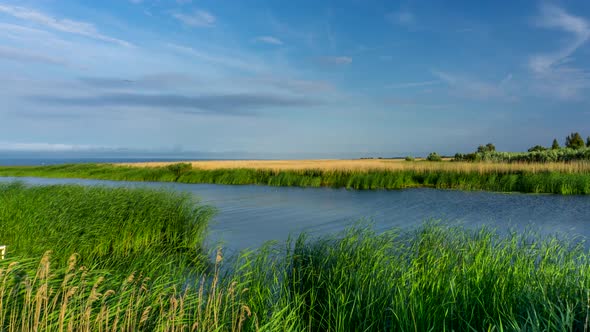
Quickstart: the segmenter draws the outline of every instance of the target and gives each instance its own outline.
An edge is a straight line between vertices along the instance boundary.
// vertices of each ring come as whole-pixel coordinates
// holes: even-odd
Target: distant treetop
[[[583,148],[585,145],[584,141],[581,135],[577,132],[573,132],[575,133],[572,133],[568,136],[566,138],[565,144],[567,148],[578,149]]]
[[[478,147],[477,152],[479,153],[492,152],[496,151],[494,144],[490,143],[489,143],[485,145],[486,146],[481,145]]]

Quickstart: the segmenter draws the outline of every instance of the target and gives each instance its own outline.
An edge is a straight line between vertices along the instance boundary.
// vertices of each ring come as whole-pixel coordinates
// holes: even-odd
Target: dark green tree
[[[586,146],[589,147],[590,147],[590,136],[588,136],[586,142]]]
[[[478,146],[477,152],[480,153],[492,152],[496,151],[494,144],[490,143],[489,143],[485,145],[486,146],[482,145]]]
[[[560,149],[560,146],[557,140],[558,139],[554,139],[551,147],[552,150]]]
[[[585,146],[584,140],[582,139],[581,135],[577,132],[575,132],[566,137],[565,145],[567,148],[578,149],[579,149]]]

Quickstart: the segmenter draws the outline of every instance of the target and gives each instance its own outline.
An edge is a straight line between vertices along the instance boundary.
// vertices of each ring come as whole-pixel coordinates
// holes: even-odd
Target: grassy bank
[[[590,194],[590,164],[583,163],[565,164],[488,164],[439,162],[403,162],[403,168],[395,169],[360,169],[356,170],[340,169],[266,169],[245,168],[198,169],[186,164],[175,164],[158,167],[138,167],[101,164],[80,164],[33,167],[0,167],[0,176],[25,176],[137,181],[153,181],[195,183],[230,184],[234,185],[257,184],[276,186],[326,187],[360,189],[399,189],[417,187],[426,187],[446,189],[477,190],[504,192],[571,194]]]
[[[80,263],[93,268],[102,268],[125,273],[151,265],[161,265],[162,270],[169,268],[175,269],[185,265],[202,265],[207,261],[201,246],[212,209],[208,207],[197,206],[190,196],[165,192],[138,189],[65,186],[26,187],[20,183],[0,184],[0,244],[8,245],[8,256],[20,259],[39,259],[46,251],[51,250],[53,261],[60,264],[67,262],[71,254],[78,253]]]
[[[104,331],[108,330],[207,331],[448,331],[583,331],[589,320],[590,258],[585,250],[558,241],[519,236],[501,238],[487,230],[448,229],[439,225],[428,225],[411,234],[395,232],[376,234],[369,229],[353,229],[344,234],[318,240],[299,239],[291,251],[270,246],[227,262],[218,254],[216,268],[191,282],[169,278],[150,278],[155,269],[132,274],[122,282],[99,270],[85,269],[72,258],[68,267],[56,263],[48,255],[39,262],[0,262],[0,330],[75,330]],[[224,263],[232,266],[227,273],[219,272]]]

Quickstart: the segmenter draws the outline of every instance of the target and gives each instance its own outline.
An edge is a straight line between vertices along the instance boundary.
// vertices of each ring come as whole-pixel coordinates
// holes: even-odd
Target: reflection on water
[[[223,247],[231,251],[258,246],[269,240],[284,240],[303,231],[315,236],[340,231],[361,219],[370,220],[377,230],[414,227],[430,219],[441,219],[446,222],[457,223],[472,227],[486,225],[502,230],[522,230],[530,228],[543,234],[564,234],[568,236],[579,236],[590,237],[590,196],[575,196],[510,194],[424,189],[414,189],[390,191],[354,191],[342,189],[318,188],[303,188],[165,183],[126,182],[69,179],[15,178],[0,178],[4,182],[17,180],[34,185],[76,183],[74,184],[138,187],[163,188],[192,193],[200,198],[202,202],[216,207],[218,212],[210,227],[209,244],[222,243]]]

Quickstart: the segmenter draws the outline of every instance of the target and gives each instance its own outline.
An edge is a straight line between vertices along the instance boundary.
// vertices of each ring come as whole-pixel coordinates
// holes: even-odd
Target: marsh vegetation
[[[405,161],[356,160],[354,161],[324,161],[304,163],[297,161],[255,161],[202,162],[141,166],[103,164],[77,164],[33,167],[0,167],[0,176],[20,176],[97,179],[106,180],[225,184],[236,185],[248,185],[255,184],[275,186],[326,187],[367,190],[372,189],[398,189],[424,187],[444,189],[481,190],[504,192],[549,193],[568,195],[575,194],[590,194],[590,162],[583,161],[567,163],[493,163]]]
[[[533,234],[512,234],[501,236],[489,229],[471,230],[432,222],[412,231],[393,230],[377,233],[363,223],[342,233],[320,238],[301,236],[292,242],[273,244],[232,257],[224,257],[222,248],[208,262],[202,246],[203,235],[212,210],[180,195],[159,191],[128,189],[85,188],[76,186],[26,187],[16,184],[0,186],[0,219],[19,232],[1,232],[0,240],[9,247],[7,259],[0,262],[0,330],[116,330],[285,331],[412,330],[584,330],[590,317],[590,256],[582,243],[546,238]],[[105,251],[88,245],[89,241]]]

